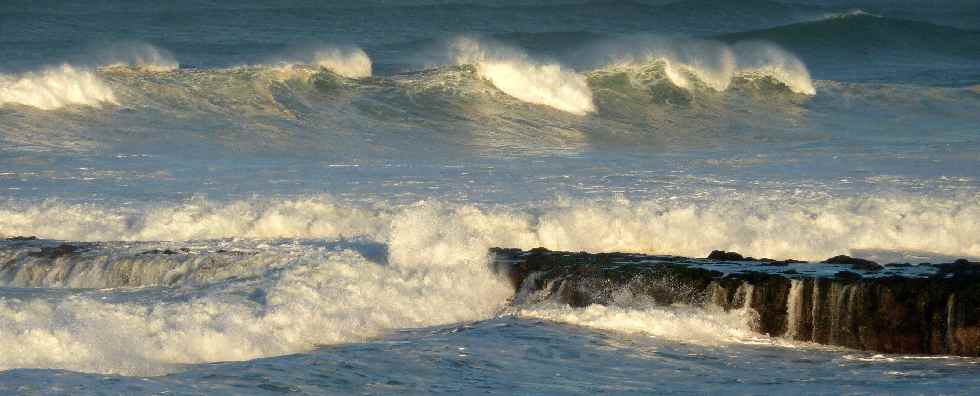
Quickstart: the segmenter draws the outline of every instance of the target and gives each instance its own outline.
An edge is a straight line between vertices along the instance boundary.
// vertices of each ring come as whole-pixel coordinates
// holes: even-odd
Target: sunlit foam
[[[524,54],[505,47],[489,47],[485,44],[471,38],[460,38],[452,43],[455,63],[474,65],[481,76],[503,92],[519,100],[530,103],[543,105],[574,114],[583,115],[595,111],[592,93],[584,76],[555,63],[537,63],[530,60]]]
[[[118,104],[112,90],[91,71],[78,69],[66,64],[61,66],[15,76],[7,75],[0,75],[0,104],[12,103],[34,107],[44,110],[51,110],[73,105],[99,106],[104,103]]]

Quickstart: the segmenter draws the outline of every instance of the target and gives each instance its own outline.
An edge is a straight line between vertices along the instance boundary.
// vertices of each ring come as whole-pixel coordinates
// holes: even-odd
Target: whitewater
[[[842,255],[910,265],[980,259],[980,22],[953,2],[934,8],[880,2],[872,10],[842,1],[685,2],[392,2],[292,4],[114,3],[49,7],[23,2],[0,5],[0,301],[0,392],[16,394],[166,393],[189,394],[596,393],[910,393],[971,394],[979,388],[974,357],[889,355],[816,344],[755,332],[750,290],[737,290],[742,309],[655,304],[622,290],[606,305],[575,307],[515,290],[491,265],[490,247],[704,257],[713,250],[737,251],[747,256],[815,261]],[[794,280],[789,299],[800,299],[803,288]]]

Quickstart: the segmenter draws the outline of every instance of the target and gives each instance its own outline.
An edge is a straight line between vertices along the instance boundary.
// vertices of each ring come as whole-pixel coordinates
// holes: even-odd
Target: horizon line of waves
[[[855,8],[844,12],[823,14],[822,16],[816,19],[816,21],[827,20],[840,19],[852,17],[856,17],[865,16],[877,18],[884,18],[883,15],[870,12],[864,10],[859,8]]]
[[[452,42],[450,48],[453,61],[458,65],[472,65],[476,67],[477,73],[502,92],[523,102],[547,106],[576,115],[585,115],[596,111],[592,92],[584,75],[563,67],[557,63],[540,63],[532,60],[524,53],[499,44],[489,43],[466,37],[460,37]]]

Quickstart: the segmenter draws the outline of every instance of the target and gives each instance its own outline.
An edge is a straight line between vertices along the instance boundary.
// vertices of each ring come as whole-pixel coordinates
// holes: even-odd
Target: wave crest
[[[783,84],[791,91],[798,94],[815,95],[816,91],[807,68],[797,57],[774,44],[759,41],[741,42],[731,46],[718,42],[698,40],[686,40],[651,38],[644,37],[614,44],[603,50],[612,61],[601,70],[616,69],[632,69],[638,72],[648,70],[651,65],[662,64],[662,72],[673,85],[688,90],[704,87],[718,92],[728,90],[736,79],[760,77],[771,78]]]
[[[160,48],[144,43],[122,43],[111,46],[105,50],[101,57],[103,58],[102,63],[108,67],[127,67],[138,70],[152,72],[169,72],[179,68],[179,64],[175,56],[170,52]]]
[[[113,91],[91,71],[77,69],[67,64],[57,67],[51,68],[38,72],[29,72],[19,76],[12,76],[0,75],[0,105],[10,103],[29,106],[44,110],[52,110],[71,105],[99,106],[103,103],[118,104]]]
[[[314,51],[312,63],[329,70],[344,77],[355,79],[371,77],[372,73],[372,61],[365,51],[359,48],[340,49],[338,48],[325,48]]]
[[[486,44],[470,38],[459,38],[451,44],[455,63],[474,65],[480,76],[489,81],[504,93],[525,102],[547,106],[577,115],[584,115],[595,111],[592,93],[585,76],[564,68],[558,63],[537,63],[528,59],[526,55],[508,48]]]

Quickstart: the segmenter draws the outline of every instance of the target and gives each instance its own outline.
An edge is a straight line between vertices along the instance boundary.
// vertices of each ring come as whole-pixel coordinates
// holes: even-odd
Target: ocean
[[[565,0],[175,1],[12,1],[0,3],[0,393],[9,394],[515,394],[974,394],[980,392],[980,358],[884,353],[804,342],[752,331],[753,310],[645,303],[577,307],[521,297],[489,264],[491,247],[704,257],[715,249],[760,257],[814,261],[844,254],[885,263],[933,263],[980,258],[980,6],[975,1]]]

